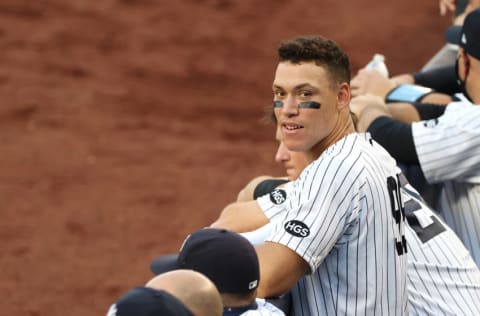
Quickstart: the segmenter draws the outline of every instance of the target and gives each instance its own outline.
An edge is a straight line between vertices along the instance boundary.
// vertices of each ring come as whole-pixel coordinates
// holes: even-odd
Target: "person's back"
[[[480,200],[479,193],[480,173],[480,50],[480,8],[468,14],[462,27],[450,28],[446,39],[459,44],[458,75],[464,93],[457,95],[460,101],[450,103],[446,108],[443,115],[433,120],[413,123],[411,128],[416,150],[421,167],[426,179],[430,183],[441,183],[442,187],[438,204],[438,210],[448,225],[457,233],[471,253],[476,262],[480,267],[480,218],[479,214]]]
[[[408,248],[408,271],[407,269],[409,311],[409,315],[480,315],[480,307],[478,303],[480,296],[480,272],[465,246],[452,230],[426,205],[423,199],[401,174],[399,180],[401,186],[401,198],[407,221],[405,228],[405,236]],[[279,145],[275,158],[289,173],[290,180],[296,179],[305,167],[310,164],[311,158],[308,152],[297,152],[289,151],[279,139]],[[252,200],[270,193],[279,186],[290,181],[284,178],[275,178],[264,176],[253,180],[244,188],[242,197],[246,200]],[[270,235],[272,223],[269,224],[254,232],[243,234],[250,240],[255,243],[261,242]]]
[[[480,271],[467,250],[456,234],[424,203],[422,198],[414,188],[404,180],[402,180],[402,199],[408,224],[405,227],[405,236],[408,248],[408,271],[407,269],[409,315],[480,315]],[[271,189],[282,183],[288,182],[288,180],[273,179],[264,177],[255,190],[255,194],[248,197],[252,199],[270,193]],[[302,306],[297,305],[301,300],[301,292],[294,290],[292,295],[296,296],[293,306],[299,315],[303,315]],[[272,226],[268,224],[254,242],[258,243],[261,239],[265,239],[271,232]],[[304,280],[300,286],[304,286]],[[245,236],[249,236],[248,232]]]
[[[427,122],[412,123],[412,134],[417,138],[416,147],[423,172],[429,183],[438,183],[442,185],[437,205],[438,210],[445,221],[459,236],[472,254],[476,261],[477,265],[480,265],[480,235],[477,230],[480,225],[478,213],[480,205],[480,199],[478,195],[478,188],[480,181],[480,105],[472,106],[467,100],[449,104],[446,109],[444,115],[435,120]],[[445,147],[433,142],[441,142]],[[456,149],[454,150],[446,150],[447,147]]]
[[[402,194],[407,222],[405,234],[408,245],[408,270],[407,275],[409,283],[408,289],[409,293],[409,305],[410,315],[480,315],[480,272],[473,259],[458,236],[430,209],[423,203],[422,199],[412,186],[404,182],[402,186]]]

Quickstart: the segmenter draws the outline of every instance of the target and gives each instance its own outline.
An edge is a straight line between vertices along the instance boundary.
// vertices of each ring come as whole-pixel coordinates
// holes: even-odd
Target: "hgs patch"
[[[308,226],[304,223],[300,221],[294,220],[290,220],[284,224],[284,229],[289,233],[297,237],[305,237],[309,236],[310,232]]]
[[[276,189],[270,193],[270,198],[271,202],[277,205],[284,203],[286,199],[286,193],[284,190],[280,189]]]

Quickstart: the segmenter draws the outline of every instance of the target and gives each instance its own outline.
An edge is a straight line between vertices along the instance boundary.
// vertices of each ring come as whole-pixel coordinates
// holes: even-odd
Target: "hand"
[[[454,12],[456,7],[456,0],[439,0],[439,4],[440,12],[441,16],[445,16],[448,10],[449,11]]]
[[[390,112],[386,104],[382,98],[377,96],[366,94],[368,95],[363,95],[352,98],[350,104],[350,111],[354,113],[356,117],[356,127],[357,131],[362,132],[366,132],[371,123],[377,118],[381,116],[391,116]]]
[[[361,69],[358,73],[351,81],[351,93],[353,97],[354,97],[366,94],[370,94],[385,98],[389,91],[395,87],[395,84],[387,78],[386,78],[379,72],[375,70],[369,69]]]

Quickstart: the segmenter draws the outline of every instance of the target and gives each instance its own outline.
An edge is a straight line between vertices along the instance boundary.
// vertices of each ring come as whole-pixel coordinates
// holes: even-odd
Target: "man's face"
[[[310,163],[310,161],[307,156],[304,152],[296,152],[288,150],[284,144],[280,142],[275,158],[276,162],[281,163],[284,168],[288,178],[288,180],[294,180],[298,178],[301,173]]]
[[[290,151],[285,145],[281,139],[279,128],[277,128],[276,138],[279,142],[279,146],[276,153],[275,158],[275,162],[282,164],[289,180],[295,180],[306,167],[310,164],[311,160],[307,154],[303,152],[298,152]]]
[[[332,87],[327,71],[322,67],[315,65],[314,61],[297,64],[293,64],[289,62],[281,62],[277,67],[273,84],[274,101],[282,101],[284,106],[275,108],[275,114],[281,134],[281,138],[286,146],[291,150],[296,151],[308,151],[323,140],[332,133],[338,120],[339,113],[337,110],[337,105],[339,89]],[[320,103],[320,109],[308,108],[299,108],[298,103],[312,101]]]

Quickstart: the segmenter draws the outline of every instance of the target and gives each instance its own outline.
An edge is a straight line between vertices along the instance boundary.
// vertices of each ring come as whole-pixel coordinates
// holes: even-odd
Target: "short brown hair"
[[[341,83],[343,82],[350,83],[350,66],[349,59],[346,53],[341,49],[337,43],[333,41],[318,35],[313,36],[302,36],[283,41],[280,45],[277,51],[280,62],[290,62],[296,64],[303,62],[315,62],[315,64],[326,68],[330,75],[332,83]]]

